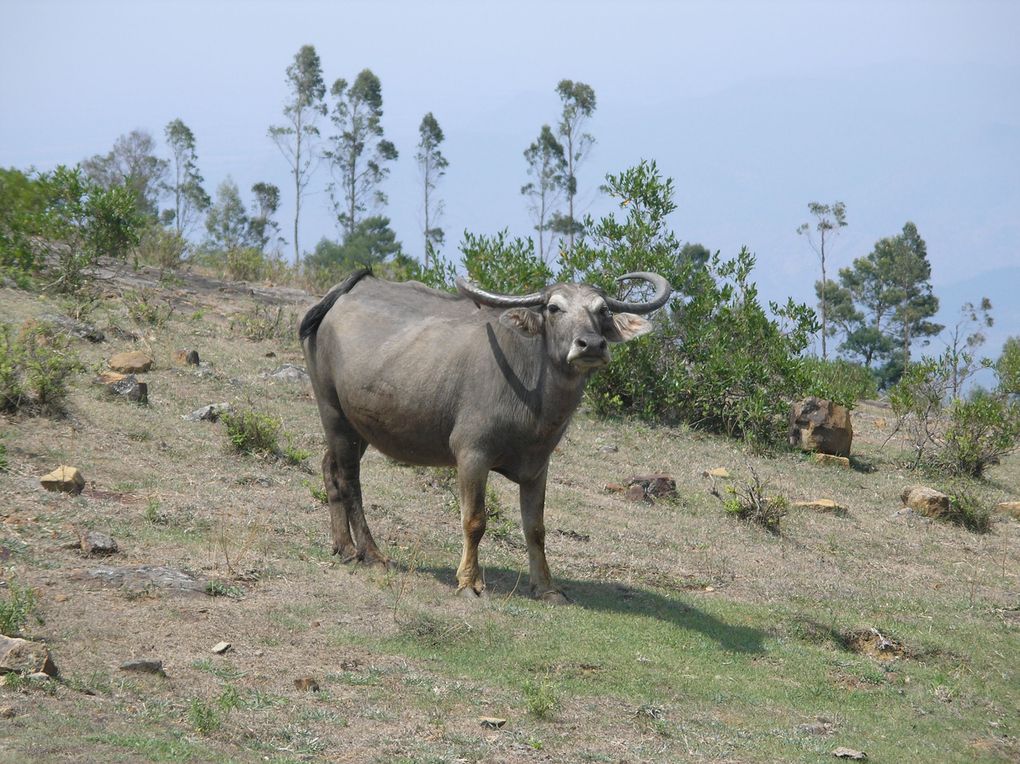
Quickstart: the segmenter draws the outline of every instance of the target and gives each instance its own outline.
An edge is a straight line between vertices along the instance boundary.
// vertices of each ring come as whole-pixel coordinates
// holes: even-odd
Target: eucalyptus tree
[[[164,132],[166,140],[171,152],[171,169],[172,181],[164,185],[165,190],[172,196],[174,205],[172,209],[165,211],[163,215],[165,222],[172,224],[178,236],[182,237],[186,236],[197,216],[209,208],[212,201],[202,185],[204,180],[198,169],[195,137],[192,131],[181,119],[177,118],[167,124]]]
[[[135,200],[136,209],[143,217],[154,220],[159,216],[158,203],[164,188],[164,181],[168,163],[155,155],[155,142],[151,134],[144,130],[137,129],[117,138],[111,151],[104,155],[96,155],[81,162],[81,168],[90,181],[107,190],[122,186],[131,191]]]
[[[250,245],[257,248],[264,254],[269,244],[275,239],[278,245],[283,242],[279,237],[279,225],[273,218],[279,208],[280,198],[280,190],[276,185],[264,182],[256,182],[251,188],[253,196],[253,212],[248,221],[248,237]]]
[[[289,164],[294,183],[295,201],[293,240],[295,265],[300,265],[299,224],[302,199],[315,168],[316,159],[315,142],[319,135],[317,119],[326,113],[325,90],[320,60],[314,46],[303,45],[286,71],[289,93],[283,109],[286,124],[269,127],[268,133]]]
[[[387,198],[379,187],[389,173],[388,163],[398,158],[398,152],[393,143],[385,139],[382,124],[382,93],[380,80],[370,69],[363,69],[351,84],[341,77],[335,81],[330,91],[334,101],[330,117],[336,132],[329,138],[329,148],[324,154],[330,164],[334,180],[330,190],[339,225],[345,238],[353,236],[366,212],[371,208],[386,205]]]
[[[445,175],[448,162],[439,148],[445,137],[439,123],[430,111],[423,118],[419,127],[420,138],[416,156],[423,183],[424,237],[424,266],[428,268],[429,254],[443,244],[445,236],[443,229],[436,224],[444,209],[444,202],[434,196],[438,183]]]
[[[812,202],[808,204],[809,211],[815,218],[814,223],[803,223],[797,229],[798,234],[805,235],[811,247],[818,257],[820,262],[822,278],[816,288],[819,300],[821,327],[822,358],[827,360],[827,349],[826,340],[829,333],[828,322],[828,297],[831,290],[827,276],[826,259],[827,255],[826,246],[829,240],[847,225],[845,204],[841,202],[826,204]]]
[[[557,135],[564,149],[566,164],[563,181],[567,207],[566,215],[556,213],[551,224],[553,230],[567,237],[568,249],[573,249],[575,236],[583,230],[575,214],[575,199],[578,190],[576,176],[578,166],[584,161],[595,141],[592,135],[584,131],[585,124],[595,111],[596,97],[592,87],[584,83],[564,79],[559,82],[556,89],[562,103],[561,117],[557,127]]]
[[[521,193],[528,198],[530,211],[538,234],[539,256],[544,262],[546,258],[546,232],[553,230],[552,221],[557,211],[557,207],[562,200],[567,170],[567,163],[563,147],[548,124],[542,126],[539,136],[523,153],[528,165],[528,174],[533,179],[521,188]]]

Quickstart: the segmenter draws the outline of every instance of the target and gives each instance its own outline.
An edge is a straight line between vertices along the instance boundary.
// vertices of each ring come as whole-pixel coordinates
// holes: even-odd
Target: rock
[[[835,456],[824,453],[814,453],[812,457],[814,462],[827,466],[836,466],[845,469],[851,469],[851,464],[849,458],[841,456]]]
[[[173,362],[177,365],[186,366],[200,366],[200,358],[198,352],[192,349],[192,350],[175,350],[172,357]]]
[[[627,489],[627,487],[621,484],[617,483],[606,483],[603,489],[607,492],[624,493]]]
[[[80,543],[80,547],[86,556],[97,556],[115,554],[118,550],[118,546],[116,541],[109,535],[96,531],[88,531],[81,538]]]
[[[146,566],[128,567],[102,566],[86,571],[78,571],[71,575],[74,580],[89,580],[119,586],[134,591],[149,591],[155,588],[193,592],[204,594],[206,581],[195,577],[184,571],[163,566]]]
[[[813,499],[815,500],[798,501],[792,502],[793,507],[806,509],[814,511],[843,515],[847,514],[846,508],[841,506],[831,499]]]
[[[1020,520],[1020,501],[1010,501],[1006,502],[1001,502],[996,505],[996,510],[1009,515],[1018,520]]]
[[[95,379],[95,383],[107,385],[123,380],[127,377],[127,375],[112,371],[101,371]]]
[[[144,404],[148,402],[147,397],[147,384],[143,382],[139,382],[133,374],[129,374],[119,379],[111,381],[107,385],[107,389],[111,394],[123,397],[130,401]]]
[[[51,679],[50,675],[43,671],[39,671],[28,674],[27,677],[30,680],[40,682],[47,682]]]
[[[80,494],[85,485],[85,481],[80,471],[74,467],[62,465],[55,470],[40,478],[41,485],[48,491],[69,493],[75,495]]]
[[[886,419],[880,417],[875,420],[874,424],[877,429],[885,429],[888,425]]]
[[[507,720],[505,719],[493,717],[479,717],[479,722],[482,727],[488,729],[500,729],[505,725]]]
[[[113,371],[129,374],[141,373],[149,371],[153,364],[153,359],[145,353],[138,351],[131,351],[127,352],[119,353],[109,359],[108,364]]]
[[[816,735],[831,735],[835,730],[835,724],[830,720],[823,717],[819,717],[813,722],[798,725],[797,729],[801,734]]]
[[[909,486],[902,491],[901,500],[904,505],[917,512],[928,517],[938,517],[949,512],[950,508],[950,497],[936,490],[921,486]]]
[[[181,417],[187,421],[206,421],[215,422],[224,414],[232,412],[232,407],[230,403],[220,403],[210,404]]]
[[[788,437],[790,445],[804,450],[845,457],[850,455],[853,432],[849,410],[846,407],[812,396],[791,405]]]
[[[864,760],[868,758],[866,753],[852,749],[843,747],[839,747],[832,752],[832,755],[837,758],[840,758],[856,760]]]
[[[667,498],[676,496],[676,486],[675,481],[672,477],[662,474],[647,475],[631,477],[628,481],[629,488],[640,486],[646,496],[657,498]]]
[[[728,479],[732,476],[724,466],[703,471],[702,476],[705,477],[711,477],[723,479]]]
[[[635,501],[649,501],[645,491],[644,487],[639,484],[635,484],[627,488],[625,495],[628,500]]]
[[[600,447],[599,450],[600,453],[617,453],[619,449],[615,444],[607,444]]]
[[[222,641],[214,645],[211,649],[213,653],[222,655],[231,649],[231,643]]]
[[[93,343],[100,343],[106,340],[103,332],[94,325],[72,319],[66,316],[51,314],[40,316],[40,320],[49,323],[54,324],[67,333]]]
[[[304,676],[296,679],[294,681],[295,688],[300,691],[318,692],[320,690],[320,686],[316,679],[310,676]]]
[[[297,383],[309,382],[310,378],[304,368],[293,364],[284,364],[273,371],[263,372],[263,377],[279,381]]]
[[[166,676],[162,660],[140,659],[138,660],[132,660],[121,664],[119,668],[124,671],[155,674],[161,676]]]
[[[215,377],[215,372],[212,367],[208,362],[203,361],[199,363],[198,367],[194,372],[195,376],[204,379]]]
[[[17,673],[27,675],[39,673],[49,676],[58,676],[58,671],[50,656],[48,649],[41,643],[18,638],[12,638],[0,635],[0,673]]]

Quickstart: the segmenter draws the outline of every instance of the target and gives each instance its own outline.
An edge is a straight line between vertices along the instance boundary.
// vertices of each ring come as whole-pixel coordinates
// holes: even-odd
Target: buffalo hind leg
[[[488,475],[488,465],[480,461],[463,459],[458,461],[457,469],[463,532],[463,551],[461,561],[457,571],[458,593],[467,596],[481,596],[485,587],[478,561],[478,546],[486,530],[485,492]]]
[[[331,449],[327,448],[323,461],[322,468],[329,506],[331,523],[332,553],[339,556],[343,564],[355,561],[357,557],[357,551],[351,535],[347,509],[347,505],[342,496],[340,476],[335,457]]]
[[[544,510],[547,472],[543,471],[541,475],[531,481],[520,483],[520,499],[523,533],[528,547],[530,587],[532,596],[556,604],[569,603],[569,599],[560,591],[553,586],[545,552]]]

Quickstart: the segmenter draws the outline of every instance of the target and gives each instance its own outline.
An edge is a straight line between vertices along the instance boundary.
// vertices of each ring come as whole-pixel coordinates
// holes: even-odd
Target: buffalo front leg
[[[463,534],[463,551],[461,561],[457,571],[458,593],[468,596],[480,596],[485,587],[478,561],[478,546],[486,530],[485,492],[488,475],[488,465],[468,460],[458,461],[458,478]]]
[[[520,483],[520,497],[522,528],[528,549],[530,586],[532,596],[550,602],[561,604],[569,602],[565,595],[553,586],[545,552],[545,536],[544,517],[547,471],[543,471],[536,479]]]

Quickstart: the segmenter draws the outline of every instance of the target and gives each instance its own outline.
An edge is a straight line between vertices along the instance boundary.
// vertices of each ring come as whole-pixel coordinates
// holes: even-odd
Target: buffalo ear
[[[522,333],[529,336],[535,336],[541,333],[542,330],[543,318],[541,314],[533,310],[521,307],[509,309],[503,312],[500,317],[501,323]]]
[[[612,326],[604,335],[608,341],[616,343],[624,342],[649,333],[653,328],[651,322],[638,315],[630,313],[618,313],[613,316]]]

